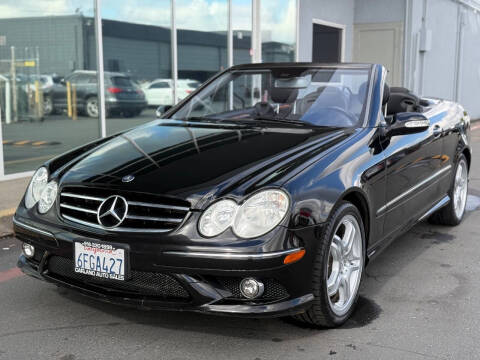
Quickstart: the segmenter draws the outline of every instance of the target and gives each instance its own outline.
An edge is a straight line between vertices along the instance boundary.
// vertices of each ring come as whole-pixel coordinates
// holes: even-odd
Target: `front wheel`
[[[365,247],[365,233],[362,218],[357,208],[349,202],[343,202],[336,208],[327,225],[318,249],[314,265],[312,285],[314,300],[312,305],[304,314],[296,315],[296,319],[316,326],[327,327],[334,327],[343,324],[352,313],[358,299],[359,289],[364,269]]]
[[[450,200],[449,204],[436,212],[429,218],[429,222],[434,224],[454,226],[460,224],[464,216],[467,199],[468,189],[468,165],[465,157],[462,153],[458,160],[455,169],[455,177],[449,192]]]

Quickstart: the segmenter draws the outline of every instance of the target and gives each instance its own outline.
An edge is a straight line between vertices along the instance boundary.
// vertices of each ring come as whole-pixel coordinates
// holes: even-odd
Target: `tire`
[[[43,113],[46,117],[55,113],[55,110],[53,105],[53,101],[51,97],[49,96],[45,96],[43,102]]]
[[[357,208],[349,202],[341,202],[333,212],[323,232],[314,262],[312,280],[312,289],[314,297],[312,305],[305,313],[294,316],[295,319],[316,327],[336,327],[342,325],[350,316],[354,310],[359,294],[359,288],[364,271],[365,247],[365,233],[362,218]],[[345,263],[342,258],[348,259],[348,251],[343,251],[347,235],[352,228],[356,231],[352,235],[351,259]],[[330,296],[328,292],[328,281],[341,278],[350,278],[349,283],[342,280],[333,282],[339,286],[331,286]],[[346,296],[345,288],[350,289],[350,296]],[[342,247],[337,246],[340,238]],[[342,253],[340,262],[338,255]],[[345,287],[346,282],[349,286]]]
[[[98,118],[98,101],[97,97],[90,97],[86,100],[85,107],[85,112],[87,115],[88,116],[94,118]]]
[[[456,164],[453,181],[448,193],[450,197],[450,202],[445,206],[430,216],[429,221],[430,223],[440,225],[455,226],[461,223],[465,213],[465,209],[468,191],[468,163],[463,153],[459,158]]]

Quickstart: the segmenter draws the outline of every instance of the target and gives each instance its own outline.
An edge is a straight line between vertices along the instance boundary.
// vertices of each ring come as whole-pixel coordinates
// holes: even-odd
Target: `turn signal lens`
[[[295,262],[301,259],[305,255],[306,251],[303,249],[302,249],[298,251],[290,254],[285,257],[283,262],[285,263],[283,264],[290,264]]]

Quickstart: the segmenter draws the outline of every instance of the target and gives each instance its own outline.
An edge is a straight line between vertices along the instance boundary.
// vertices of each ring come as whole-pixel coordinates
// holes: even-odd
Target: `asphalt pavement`
[[[341,328],[330,330],[321,330],[302,327],[283,319],[239,319],[178,312],[147,312],[100,303],[23,275],[15,268],[16,260],[20,252],[19,243],[11,237],[0,239],[0,359],[54,359],[69,360],[92,359],[248,359],[252,360],[285,359],[478,359],[480,332],[480,284],[478,280],[480,260],[480,158],[475,156],[480,149],[480,131],[475,131],[473,139],[475,143],[467,212],[463,223],[459,227],[450,228],[421,223],[396,241],[367,268],[367,275],[362,284],[360,302],[351,320]]]

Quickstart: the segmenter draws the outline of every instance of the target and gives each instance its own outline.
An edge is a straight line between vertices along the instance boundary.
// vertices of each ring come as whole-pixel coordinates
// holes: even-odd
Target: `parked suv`
[[[75,86],[76,94],[77,108],[79,112],[84,113],[90,117],[98,117],[98,98],[97,75],[96,71],[75,71],[70,75],[63,79],[54,82],[52,86],[45,90],[44,95],[44,111],[45,115],[49,115],[65,109],[67,109],[67,82]],[[139,87],[135,85],[129,77],[123,73],[105,72],[105,94],[106,116],[117,114],[121,114],[127,117],[139,115],[147,106],[144,93]]]

